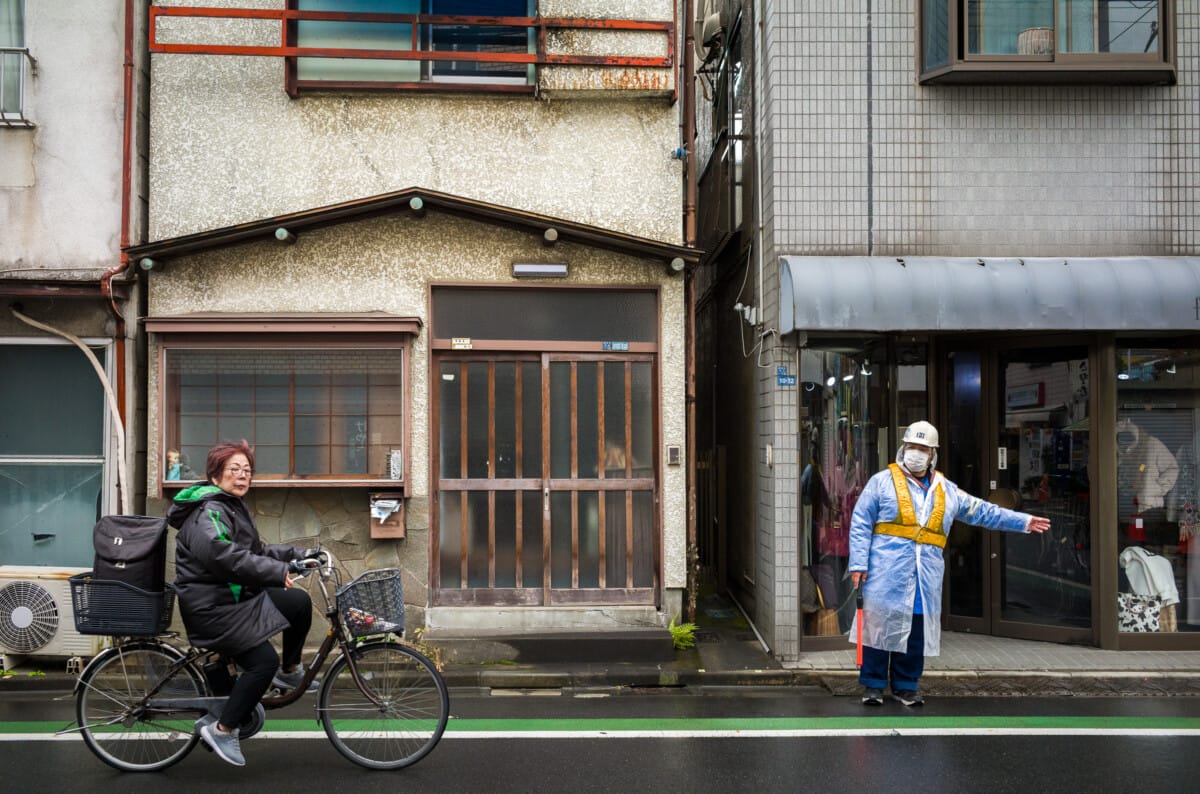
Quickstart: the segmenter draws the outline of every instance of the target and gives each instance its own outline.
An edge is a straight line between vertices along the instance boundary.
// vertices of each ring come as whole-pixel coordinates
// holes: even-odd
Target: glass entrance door
[[[1090,373],[1088,353],[1084,347],[997,347],[949,352],[945,471],[964,489],[1003,506],[1051,518],[1051,530],[1042,535],[989,532],[961,525],[956,526],[946,550],[949,627],[1004,636],[1061,641],[1090,639],[1091,616]]]

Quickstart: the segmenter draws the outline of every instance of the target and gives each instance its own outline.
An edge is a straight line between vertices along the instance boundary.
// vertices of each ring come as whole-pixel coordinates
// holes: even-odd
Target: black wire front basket
[[[165,632],[171,622],[176,594],[172,586],[166,583],[162,592],[145,591],[122,581],[93,579],[91,571],[70,577],[73,613],[76,630],[79,634],[121,636],[152,636]]]
[[[335,595],[337,607],[349,634],[355,638],[388,633],[402,634],[404,629],[404,606],[400,568],[388,568],[366,571],[338,590]]]

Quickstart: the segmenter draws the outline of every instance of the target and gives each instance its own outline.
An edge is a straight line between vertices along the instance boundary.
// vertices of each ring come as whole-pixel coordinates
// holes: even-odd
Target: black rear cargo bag
[[[111,515],[100,518],[93,530],[95,554],[93,573],[94,579],[120,581],[149,592],[160,592],[164,589],[168,519],[163,517]]]

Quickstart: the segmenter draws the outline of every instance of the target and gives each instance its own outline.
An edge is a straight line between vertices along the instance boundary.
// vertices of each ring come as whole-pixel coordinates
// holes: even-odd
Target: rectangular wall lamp
[[[518,278],[566,278],[568,266],[564,263],[513,263],[513,277]]]

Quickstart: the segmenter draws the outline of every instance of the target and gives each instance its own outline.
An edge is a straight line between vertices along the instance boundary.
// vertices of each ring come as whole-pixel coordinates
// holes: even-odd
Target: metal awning
[[[780,269],[780,334],[798,330],[837,331],[999,330],[1200,330],[1200,257],[1045,258],[833,257],[783,256]]]

